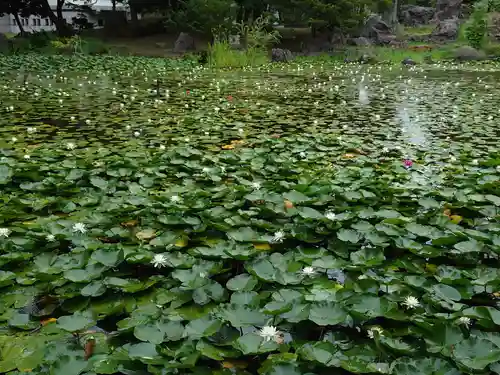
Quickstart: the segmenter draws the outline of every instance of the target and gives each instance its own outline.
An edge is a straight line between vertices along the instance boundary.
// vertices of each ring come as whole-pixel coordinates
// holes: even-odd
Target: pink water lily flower
[[[405,159],[403,162],[404,167],[408,169],[412,167],[413,165],[413,161],[409,159]]]

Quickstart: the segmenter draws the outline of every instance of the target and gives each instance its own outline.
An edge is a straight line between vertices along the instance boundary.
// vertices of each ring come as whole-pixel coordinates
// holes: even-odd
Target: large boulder
[[[396,39],[396,36],[394,35],[392,30],[386,22],[382,20],[381,16],[376,14],[371,14],[367,19],[362,29],[361,36],[367,38],[372,39],[376,44],[383,45],[387,45]]]
[[[370,40],[365,37],[359,37],[357,38],[353,38],[352,41],[354,45],[359,46],[369,46],[372,44]]]
[[[411,26],[416,26],[428,24],[434,17],[436,9],[432,7],[426,7],[420,6],[410,5],[402,8],[400,15],[400,20],[404,25]]]
[[[468,46],[464,46],[457,48],[454,52],[454,56],[457,61],[466,61],[483,60],[487,57],[483,51],[476,50],[475,48]]]
[[[435,17],[437,21],[440,21],[455,18],[460,18],[462,4],[462,0],[437,0],[436,5],[436,10]]]
[[[449,18],[451,19],[440,20],[437,24],[431,35],[432,39],[445,40],[455,39],[457,38],[460,26],[459,19],[457,18]]]
[[[175,42],[174,48],[174,52],[178,53],[182,53],[195,50],[195,42],[193,37],[187,33],[183,32],[181,32]]]
[[[278,48],[273,48],[271,52],[271,58],[273,62],[285,62],[289,61],[293,59],[293,56],[290,50],[286,49]]]

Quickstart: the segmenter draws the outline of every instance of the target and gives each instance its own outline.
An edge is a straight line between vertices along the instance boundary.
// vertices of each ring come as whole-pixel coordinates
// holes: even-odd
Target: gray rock
[[[382,20],[381,16],[376,14],[372,14],[366,20],[361,33],[361,37],[369,38],[375,41],[376,44],[385,45],[396,39],[396,37],[387,23]]]
[[[456,39],[458,35],[459,28],[460,26],[458,18],[449,18],[451,19],[446,19],[438,22],[436,26],[431,35],[432,39]]]
[[[437,0],[436,5],[436,12],[435,16],[436,20],[441,21],[453,18],[460,18],[462,4],[462,0]]]
[[[189,51],[195,50],[195,43],[194,38],[187,33],[183,32],[181,32],[175,42],[174,49],[173,51],[177,53],[181,53]]]
[[[271,52],[271,58],[273,62],[285,62],[289,61],[293,59],[293,56],[290,50],[286,49],[277,48],[273,48]]]
[[[428,24],[434,17],[436,9],[432,7],[428,7],[409,5],[402,8],[400,15],[400,21],[405,25],[412,26],[416,26]]]
[[[357,37],[359,38],[355,38],[351,41],[357,46],[369,46],[372,44],[370,40],[365,37]]]
[[[457,48],[454,52],[454,58],[458,61],[467,61],[482,60],[486,59],[486,54],[482,51],[476,50],[475,48],[468,46],[464,46]]]
[[[417,64],[414,60],[408,57],[401,61],[402,65],[407,66],[413,66]]]

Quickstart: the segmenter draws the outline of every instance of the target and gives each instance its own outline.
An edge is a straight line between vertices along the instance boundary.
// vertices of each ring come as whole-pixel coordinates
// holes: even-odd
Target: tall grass
[[[216,42],[209,46],[208,57],[209,66],[216,68],[239,68],[249,66],[254,66],[263,65],[269,62],[268,52],[265,50],[253,47],[250,47],[245,50],[236,50],[227,42]]]

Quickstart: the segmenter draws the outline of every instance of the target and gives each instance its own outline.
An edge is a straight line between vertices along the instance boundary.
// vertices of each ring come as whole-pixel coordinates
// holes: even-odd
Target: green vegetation
[[[492,63],[479,67],[440,64],[429,70],[320,63],[271,64],[231,71],[203,68],[191,62],[162,59],[23,55],[0,58],[0,277],[0,372],[12,375],[148,374],[239,375],[315,375],[376,373],[402,375],[500,374],[499,252],[500,168],[497,101],[499,66]]]

